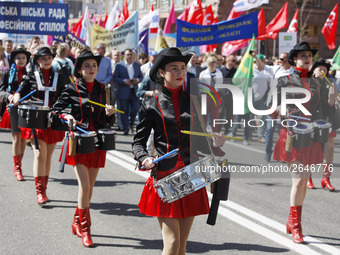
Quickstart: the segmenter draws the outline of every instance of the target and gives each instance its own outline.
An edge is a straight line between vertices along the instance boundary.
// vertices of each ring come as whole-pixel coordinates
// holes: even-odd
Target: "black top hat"
[[[97,63],[98,67],[99,67],[102,57],[102,56],[97,55],[96,57],[91,51],[84,51],[76,58],[75,65],[75,74],[76,78],[78,76],[79,78],[78,71],[81,67],[82,63],[86,60],[90,59],[94,59]]]
[[[312,52],[313,56],[319,51],[311,48],[308,42],[299,42],[301,43],[297,43],[291,51],[289,52],[288,57],[288,61],[291,65],[295,66],[294,57],[296,57],[298,53],[304,51],[308,51]]]
[[[315,69],[319,66],[325,66],[327,69],[327,73],[328,73],[331,66],[331,64],[327,63],[325,60],[321,59],[317,60],[319,61],[314,62],[310,71],[312,74],[314,70]]]
[[[28,63],[31,55],[31,53],[21,48],[20,48],[16,50],[11,52],[10,56],[9,65],[11,66],[13,62],[14,64],[14,60],[16,56],[16,55],[21,54],[25,54],[27,59],[26,65]]]
[[[171,47],[163,50],[159,53],[155,62],[149,73],[150,79],[155,82],[157,82],[157,77],[158,69],[164,69],[165,65],[169,63],[179,61],[179,62],[183,62],[186,64],[188,63],[192,55],[191,54],[183,55],[179,49],[175,47]]]
[[[34,64],[37,64],[37,59],[42,56],[52,56],[54,59],[55,54],[52,53],[49,47],[43,47],[39,48],[37,52],[34,54],[33,61]]]

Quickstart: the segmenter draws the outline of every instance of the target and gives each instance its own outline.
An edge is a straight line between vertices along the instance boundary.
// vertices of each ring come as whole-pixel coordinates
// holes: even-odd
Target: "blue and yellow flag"
[[[340,46],[339,46],[336,53],[335,54],[333,58],[333,64],[331,70],[336,70],[340,69]]]
[[[254,50],[255,42],[255,36],[253,36],[252,40],[251,40],[246,52],[243,57],[239,66],[233,77],[233,84],[239,88],[242,92],[244,96],[244,113],[246,114],[250,112],[247,101],[248,101],[248,88],[252,87],[253,69],[253,58],[250,53],[251,50]]]

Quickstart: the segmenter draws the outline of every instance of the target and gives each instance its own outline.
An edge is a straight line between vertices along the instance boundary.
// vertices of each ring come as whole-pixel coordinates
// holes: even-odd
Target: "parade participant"
[[[114,120],[114,114],[115,112],[112,105],[106,105],[105,111],[102,107],[90,104],[87,100],[88,99],[105,105],[106,100],[105,93],[105,86],[95,79],[102,56],[94,56],[92,52],[88,51],[84,51],[76,58],[75,67],[75,76],[80,80],[74,84],[67,85],[53,107],[52,112],[52,121],[56,121],[60,117],[68,121],[73,120],[73,130],[76,125],[85,130],[90,131],[94,131],[111,126]],[[105,167],[106,151],[96,149],[94,153],[77,153],[74,157],[67,154],[65,163],[74,166],[74,170],[77,177],[79,189],[78,194],[78,201],[72,225],[72,233],[82,237],[82,242],[85,247],[92,247],[93,245],[90,231],[91,221],[89,208],[94,186],[99,169]],[[62,111],[70,105],[72,106],[71,113],[67,114]]]
[[[31,99],[36,102],[43,101],[46,107],[51,107],[61,92],[61,91],[65,84],[69,82],[68,77],[54,72],[52,68],[53,55],[48,47],[41,47],[34,56],[33,63],[38,66],[38,70],[29,74],[24,78],[18,91],[10,101],[16,105],[17,105],[20,98],[30,93],[31,91],[36,90],[36,92],[31,95]],[[46,129],[35,129],[37,139],[39,148],[32,146],[34,154],[33,171],[35,182],[37,198],[37,203],[42,206],[48,202],[48,198],[46,194],[47,185],[50,172],[52,155],[57,142],[62,141],[64,137],[64,132],[54,130],[50,127]],[[34,145],[31,129],[27,128],[22,128],[22,138],[27,139],[31,139],[31,144]],[[49,96],[45,100],[45,93]]]
[[[183,55],[178,48],[167,48],[159,53],[158,57],[154,65],[150,71],[150,78],[157,83],[162,84],[159,94],[154,96],[143,102],[140,112],[141,121],[137,127],[138,131],[134,138],[133,147],[133,152],[140,167],[143,166],[147,169],[153,168],[151,174],[144,187],[139,204],[140,212],[146,215],[157,217],[162,232],[164,248],[162,255],[174,254],[179,255],[185,254],[187,239],[189,235],[192,224],[196,215],[206,214],[210,211],[205,187],[189,195],[171,203],[162,202],[153,185],[154,178],[158,180],[172,173],[190,163],[190,157],[198,159],[196,152],[197,148],[204,150],[208,149],[207,140],[200,138],[199,142],[200,146],[195,147],[192,143],[196,140],[191,136],[181,134],[180,130],[190,130],[191,123],[195,119],[192,114],[195,112],[193,108],[190,110],[190,95],[184,91],[182,87],[186,74],[186,66],[192,55]],[[146,144],[152,129],[154,129],[155,147],[158,155],[161,156],[174,149],[179,148],[179,153],[174,156],[165,159],[159,162],[156,168],[153,162],[155,158],[151,157],[146,148]],[[214,142],[214,149],[221,152],[219,148],[225,143],[225,138],[221,135],[216,135],[213,140]]]
[[[333,167],[334,145],[334,140],[336,136],[336,131],[334,128],[335,115],[333,110],[335,105],[337,91],[335,87],[331,87],[327,82],[324,77],[324,75],[328,75],[331,65],[323,60],[317,60],[313,65],[310,71],[316,79],[313,79],[313,82],[315,82],[317,87],[320,92],[320,103],[318,119],[328,120],[332,123],[333,127],[332,131],[329,135],[328,141],[324,144],[323,176],[321,182],[321,186],[322,188],[326,187],[330,191],[334,191],[335,189],[330,182],[330,178]],[[307,188],[314,189],[315,187],[312,181],[312,177],[308,179]],[[323,76],[322,71],[324,74]]]
[[[302,206],[304,201],[307,189],[307,181],[310,175],[308,168],[311,164],[318,164],[322,162],[323,157],[321,144],[313,141],[311,146],[304,148],[289,148],[286,145],[288,137],[287,134],[287,128],[282,127],[274,149],[273,160],[286,161],[291,170],[292,182],[292,186],[290,196],[290,212],[286,226],[287,228],[287,233],[292,233],[293,243],[304,243],[301,225]],[[281,118],[286,118],[292,115],[309,118],[315,116],[318,104],[320,103],[320,95],[317,90],[309,80],[310,76],[309,69],[313,62],[313,56],[316,54],[317,50],[311,48],[307,42],[299,42],[289,53],[288,58],[289,64],[296,66],[296,70],[291,75],[283,76],[278,79],[278,98],[281,99],[281,89],[287,87],[295,87],[307,89],[311,92],[311,98],[308,102],[304,104],[305,108],[313,115],[305,117],[300,110],[293,104],[288,104],[287,115],[285,116],[281,114]],[[286,98],[299,98],[303,97],[302,93],[288,93]],[[280,100],[278,104],[280,108]]]
[[[26,64],[27,64],[31,54],[23,49],[19,49],[12,52],[10,59],[11,70],[5,73],[0,86],[0,97],[2,97],[3,101],[9,103],[22,80],[24,75],[28,75],[25,69]],[[11,118],[7,117],[3,118],[0,124],[0,128],[10,128],[12,135],[12,150],[14,162],[14,172],[15,176],[18,181],[23,181],[22,171],[21,166],[26,144],[25,140],[21,138],[21,131],[18,127],[18,116],[17,107],[14,107],[9,110],[10,112]]]

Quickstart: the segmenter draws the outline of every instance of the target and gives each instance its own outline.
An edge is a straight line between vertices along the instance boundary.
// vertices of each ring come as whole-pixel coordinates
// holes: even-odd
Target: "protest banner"
[[[106,44],[107,51],[111,50],[116,49],[120,51],[124,51],[129,48],[133,49],[137,48],[138,44],[138,12],[136,12],[128,18],[122,25],[112,30],[108,30],[96,24],[92,23],[89,30],[90,42],[90,46],[93,50],[94,47],[100,43]]]
[[[87,46],[84,41],[70,32],[68,32],[67,36],[53,36],[52,41],[52,43],[56,41],[57,42],[66,42],[71,47],[75,47],[79,48],[81,47],[85,47]]]
[[[254,34],[257,38],[258,32],[258,12],[254,12],[247,15],[227,21],[220,22],[216,24],[212,25],[205,25],[207,26],[193,24],[177,19],[177,47],[193,46],[215,44],[242,39],[247,39],[251,38]]]
[[[57,35],[66,36],[68,32],[67,28],[68,16],[68,4],[49,4],[25,2],[0,2],[0,33],[28,34],[43,35]]]

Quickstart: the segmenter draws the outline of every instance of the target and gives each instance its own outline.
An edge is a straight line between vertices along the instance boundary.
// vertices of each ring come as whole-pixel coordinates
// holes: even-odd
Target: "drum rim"
[[[88,131],[89,134],[84,133],[75,131],[74,134],[76,137],[94,137],[96,136],[96,132],[94,131]]]
[[[323,119],[318,119],[314,121],[313,120],[312,124],[314,128],[327,129],[331,127],[332,125],[331,123]],[[319,120],[319,122],[323,121],[325,123],[322,125],[317,123]]]
[[[30,104],[32,105],[18,105],[18,108],[21,109],[36,110],[50,111],[50,107],[46,106],[38,106],[34,105]]]
[[[116,132],[114,130],[110,129],[100,129],[96,132],[99,134],[116,134]]]
[[[295,126],[293,128],[293,133],[298,134],[308,134],[313,133],[313,125],[311,123],[307,122],[297,122],[299,123]],[[299,129],[298,130],[297,125],[300,125],[299,124],[307,126],[307,128],[305,129]]]

